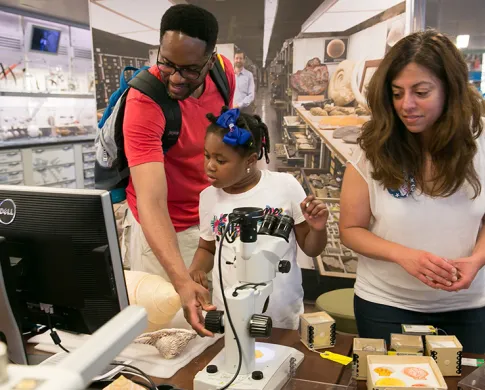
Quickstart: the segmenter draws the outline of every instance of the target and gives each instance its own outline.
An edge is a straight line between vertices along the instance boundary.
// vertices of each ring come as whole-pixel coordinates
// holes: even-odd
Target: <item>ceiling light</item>
[[[470,38],[470,35],[458,35],[456,41],[456,46],[461,49],[464,49],[468,47]]]
[[[263,46],[263,61],[262,63],[264,68],[266,66],[266,62],[267,56],[269,50],[269,46],[272,34],[277,12],[278,6],[278,0],[265,0],[264,15],[264,23]]]

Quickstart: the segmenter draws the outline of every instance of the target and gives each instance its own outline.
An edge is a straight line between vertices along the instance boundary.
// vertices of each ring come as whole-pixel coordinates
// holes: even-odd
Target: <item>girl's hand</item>
[[[208,280],[207,275],[204,271],[200,270],[189,270],[190,275],[193,281],[201,285],[205,288],[208,289]]]
[[[308,224],[312,230],[318,231],[322,231],[326,230],[326,226],[329,214],[328,210],[325,205],[322,201],[315,199],[314,195],[308,195],[305,199],[300,205],[303,214]]]

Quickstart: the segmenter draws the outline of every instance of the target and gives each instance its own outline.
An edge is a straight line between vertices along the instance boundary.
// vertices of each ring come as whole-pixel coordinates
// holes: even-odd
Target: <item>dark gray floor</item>
[[[271,146],[270,163],[268,166],[262,159],[260,162],[259,167],[268,169],[275,170],[277,166],[281,165],[276,158],[274,152],[274,145],[277,143],[281,143],[281,123],[277,123],[277,117],[275,109],[270,103],[270,92],[268,88],[261,88],[257,91],[255,100],[256,108],[256,113],[261,116],[262,120],[268,127]]]

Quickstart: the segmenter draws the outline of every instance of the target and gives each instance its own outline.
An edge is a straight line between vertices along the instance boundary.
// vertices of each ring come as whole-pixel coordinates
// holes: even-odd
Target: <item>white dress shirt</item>
[[[234,98],[234,104],[241,108],[245,108],[249,106],[254,100],[255,94],[255,87],[253,75],[251,72],[244,68],[238,74],[235,75],[236,82],[236,86]]]

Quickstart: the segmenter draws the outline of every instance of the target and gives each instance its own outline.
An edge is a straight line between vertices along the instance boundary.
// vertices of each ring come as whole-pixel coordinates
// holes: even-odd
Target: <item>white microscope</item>
[[[294,220],[288,216],[264,215],[263,210],[259,208],[237,208],[229,217],[226,233],[230,227],[238,226],[240,231],[240,245],[237,251],[235,264],[239,283],[224,290],[225,300],[224,304],[226,311],[208,311],[205,321],[206,328],[215,333],[225,333],[225,347],[210,363],[205,369],[197,374],[194,379],[194,390],[232,389],[241,390],[278,390],[282,388],[302,361],[304,355],[296,349],[279,345],[256,342],[255,338],[269,338],[272,328],[272,319],[260,313],[265,313],[273,287],[273,280],[276,276],[276,272],[289,273],[292,263],[281,259],[287,249],[286,243],[293,228]],[[221,279],[212,282],[222,284],[221,261],[222,240],[228,239],[222,235],[218,262]],[[263,221],[258,233],[258,223]]]

